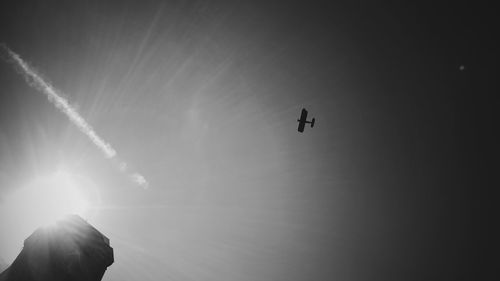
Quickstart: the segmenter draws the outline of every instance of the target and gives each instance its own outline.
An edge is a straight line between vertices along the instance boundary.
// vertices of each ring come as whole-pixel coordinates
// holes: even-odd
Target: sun
[[[33,230],[38,227],[48,225],[69,214],[76,214],[84,217],[88,209],[88,203],[80,191],[74,178],[70,173],[63,171],[58,171],[54,173],[37,179],[12,194],[7,200],[7,204],[6,208],[10,215],[24,225],[25,227]]]
[[[6,261],[13,261],[18,254],[23,245],[23,241],[39,227],[49,226],[60,219],[69,214],[76,214],[85,219],[92,217],[96,213],[93,209],[94,205],[99,204],[98,194],[94,194],[97,190],[95,184],[89,179],[81,175],[69,172],[65,170],[60,170],[32,179],[21,186],[12,193],[4,197],[0,205],[0,252]]]

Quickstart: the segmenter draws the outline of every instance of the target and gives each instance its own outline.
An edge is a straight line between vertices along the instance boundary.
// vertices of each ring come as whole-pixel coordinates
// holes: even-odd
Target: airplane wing
[[[300,118],[300,122],[305,122],[307,119],[308,111],[304,108],[303,107]]]
[[[305,122],[303,122],[299,121],[298,131],[301,132],[305,131],[304,130],[305,124]]]
[[[307,115],[308,113],[306,109],[302,109],[301,115],[299,121],[298,119],[299,124],[298,129],[299,132],[303,132],[304,130],[305,124],[307,119]]]

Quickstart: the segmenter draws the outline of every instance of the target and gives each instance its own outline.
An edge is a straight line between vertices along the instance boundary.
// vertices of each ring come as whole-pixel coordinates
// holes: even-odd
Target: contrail
[[[57,107],[61,112],[65,114],[74,125],[91,140],[104,155],[106,158],[110,159],[116,157],[116,151],[110,144],[103,140],[76,110],[71,106],[67,100],[58,93],[59,91],[48,82],[46,81],[27,63],[16,53],[14,52],[3,43],[0,43],[1,48],[7,53],[7,61],[13,63],[26,80],[28,84],[46,95],[49,101]],[[129,176],[135,183],[145,188],[148,188],[148,182],[143,176],[137,173],[134,173]],[[122,162],[120,164],[120,171],[124,172],[126,167],[126,163]]]

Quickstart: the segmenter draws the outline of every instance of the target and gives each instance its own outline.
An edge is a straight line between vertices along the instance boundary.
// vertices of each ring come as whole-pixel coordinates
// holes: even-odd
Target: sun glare
[[[91,180],[82,175],[69,173],[63,170],[62,170],[31,180],[4,198],[0,205],[0,251],[6,261],[13,261],[22,247],[24,239],[33,233],[37,228],[50,225],[69,214],[76,214],[85,219],[90,219],[96,212],[91,208],[99,202],[99,197],[97,188]]]
[[[72,177],[69,173],[63,171],[59,171],[49,176],[37,179],[25,187],[20,189],[9,198],[6,206],[11,216],[18,218],[20,223],[25,224],[25,227],[32,229],[52,223],[66,215],[71,214],[76,214],[84,217],[88,207],[88,205],[86,201]]]

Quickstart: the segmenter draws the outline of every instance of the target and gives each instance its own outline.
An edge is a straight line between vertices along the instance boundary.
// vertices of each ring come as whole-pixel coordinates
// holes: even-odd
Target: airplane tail
[[[315,123],[315,118],[312,118],[311,124],[311,128],[313,128]]]

